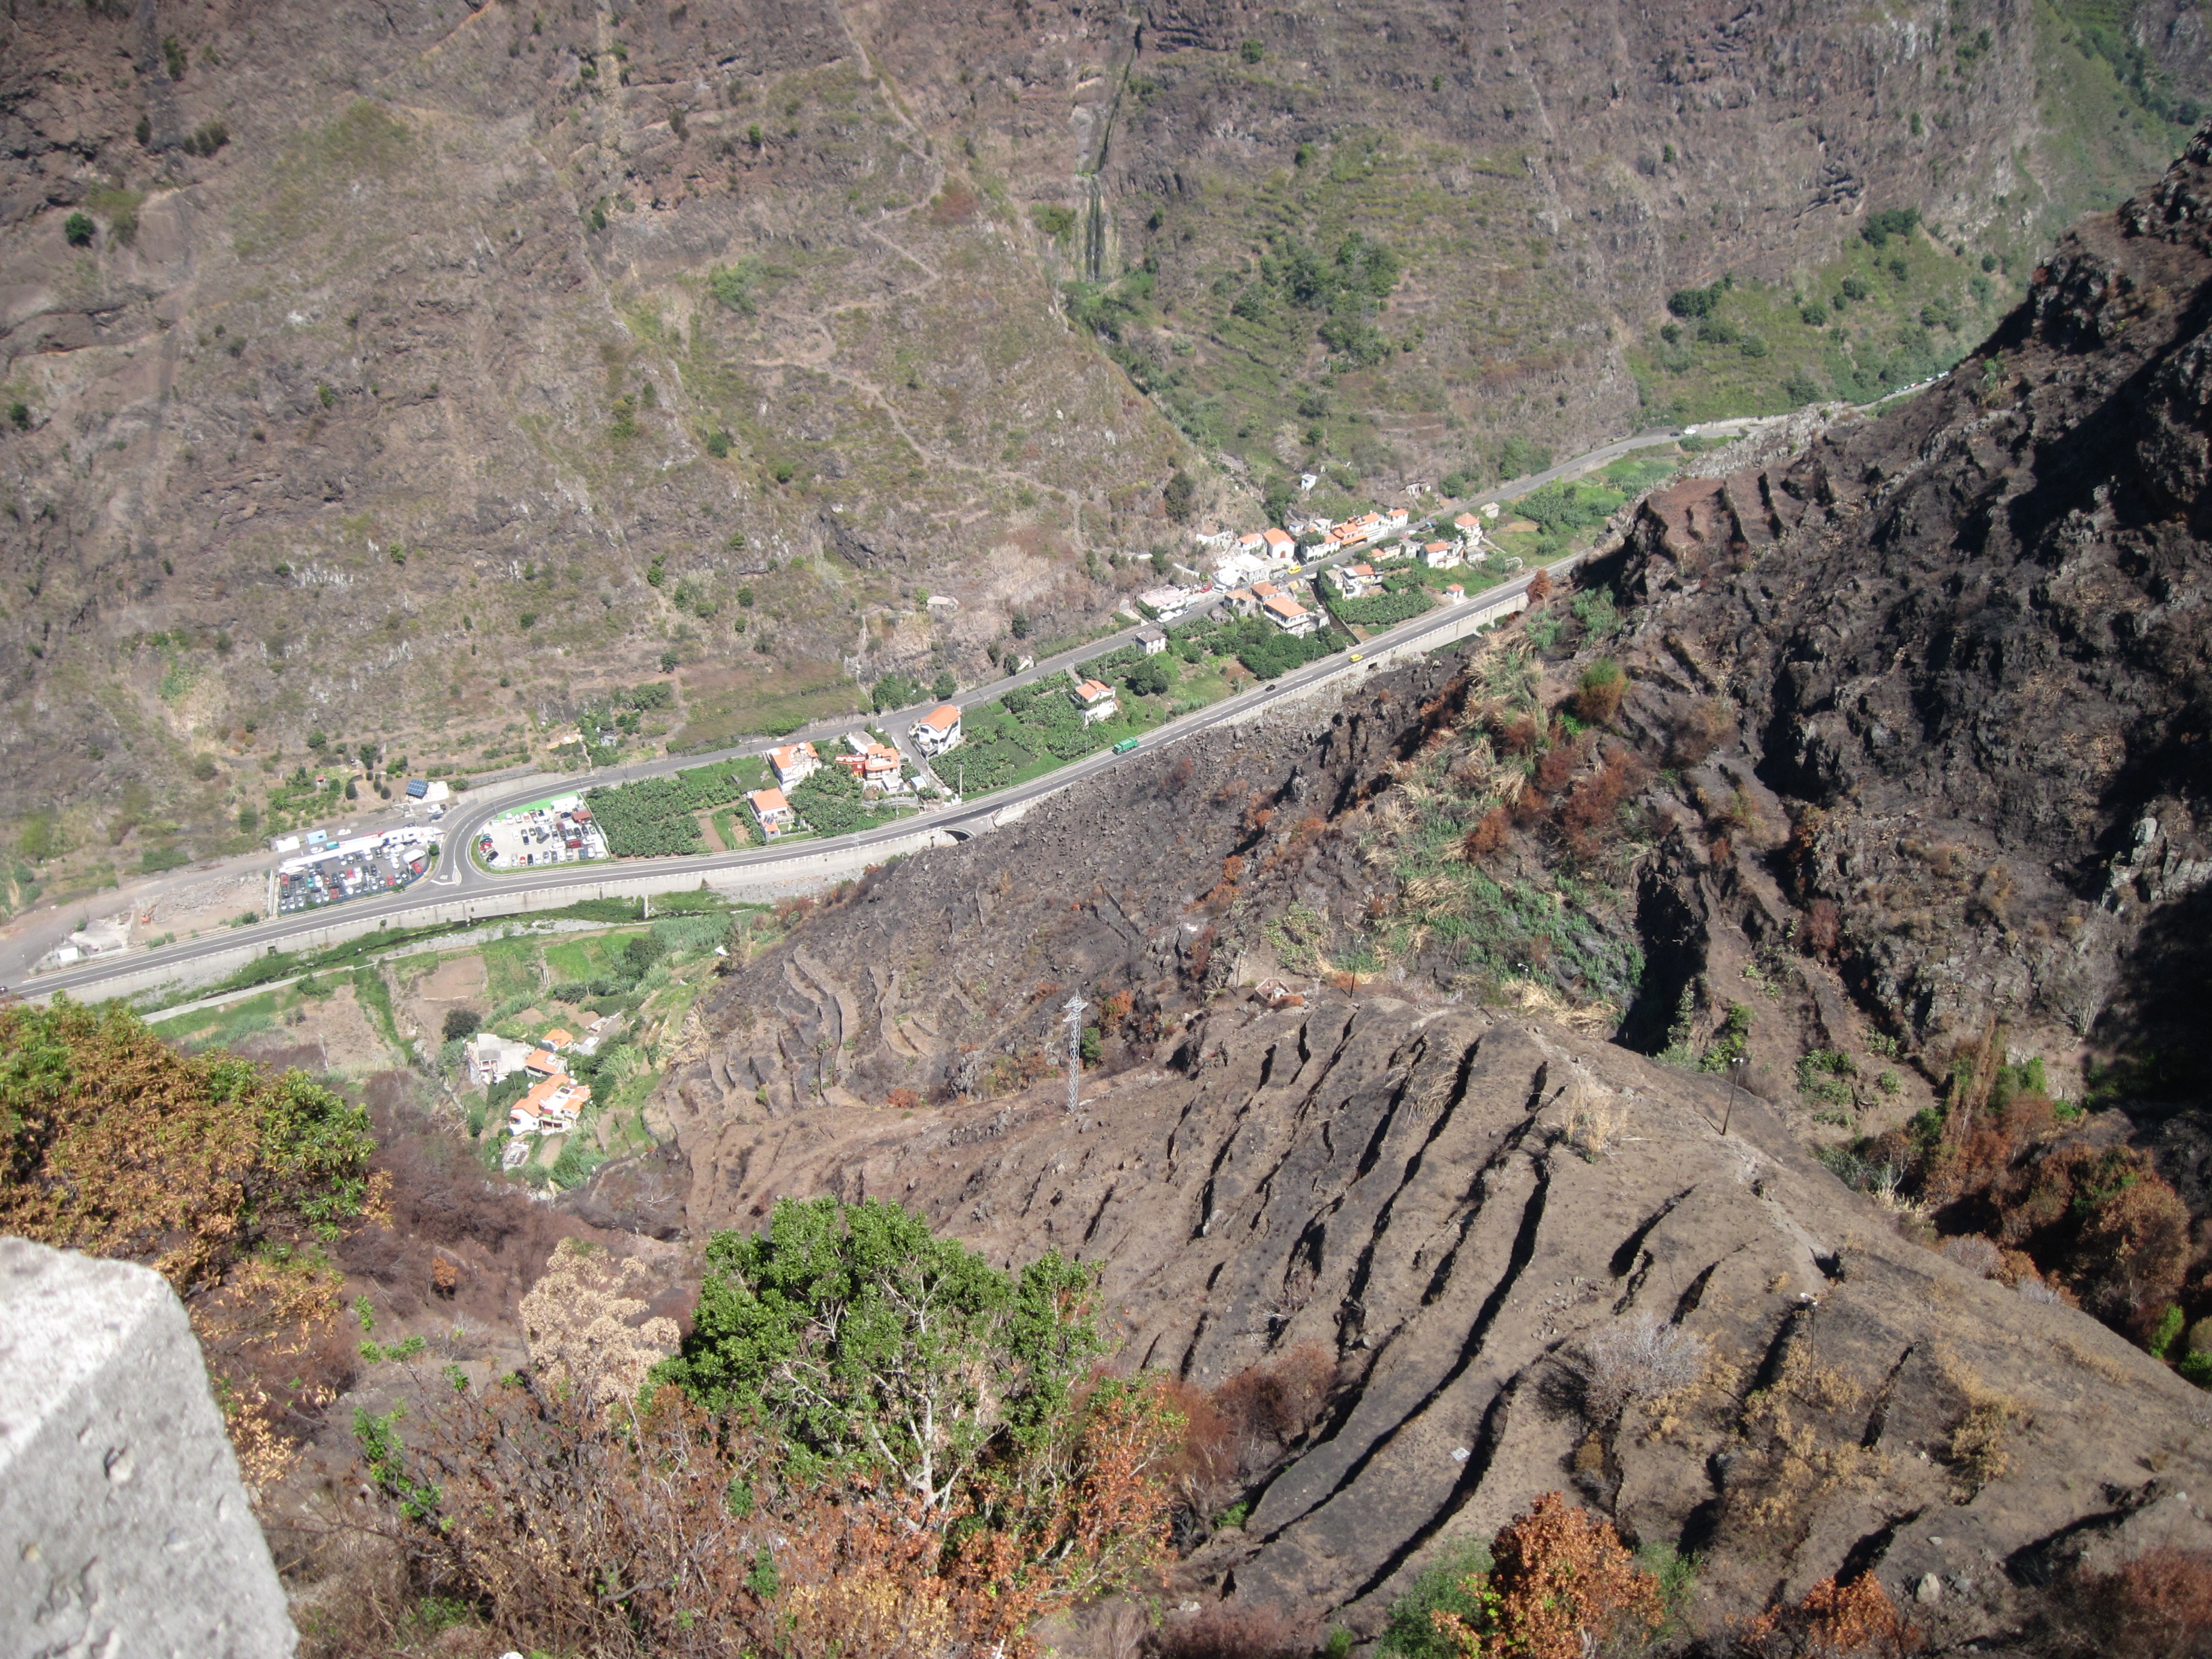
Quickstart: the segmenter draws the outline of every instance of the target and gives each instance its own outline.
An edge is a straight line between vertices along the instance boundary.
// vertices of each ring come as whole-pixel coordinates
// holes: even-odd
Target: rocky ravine
[[[1326,994],[1302,1009],[1221,1003],[1164,1036],[1155,1063],[1090,1085],[1079,1116],[1067,1117],[1056,1087],[918,1118],[833,1106],[784,1119],[712,1110],[685,1121],[695,1230],[754,1226],[780,1194],[893,1198],[1005,1262],[1056,1248],[1096,1263],[1123,1362],[1166,1367],[1206,1386],[1310,1341],[1339,1362],[1319,1422],[1255,1492],[1245,1526],[1218,1532],[1188,1568],[1222,1591],[1341,1614],[1362,1635],[1441,1544],[1487,1534],[1539,1491],[1577,1485],[1633,1535],[1706,1553],[1694,1622],[1708,1628],[1843,1568],[1873,1566],[1944,1647],[2016,1627],[2040,1586],[2076,1553],[2138,1547],[2147,1537],[2212,1543],[2191,1493],[2212,1476],[2211,1419],[2197,1391],[2073,1309],[2033,1302],[1899,1238],[1888,1218],[1808,1160],[1763,1106],[1730,1103],[1727,1088],[1533,1023],[1463,1006]],[[1694,1389],[1594,1430],[1577,1404],[1571,1357],[1587,1337],[1647,1315],[1695,1334],[1711,1361]]]

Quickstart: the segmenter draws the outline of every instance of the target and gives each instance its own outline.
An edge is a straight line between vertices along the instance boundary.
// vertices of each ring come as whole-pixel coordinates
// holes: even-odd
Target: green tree
[[[1193,513],[1195,492],[1195,482],[1181,468],[1174,471],[1164,489],[1164,501],[1170,518],[1178,523],[1188,522]]]
[[[758,310],[756,290],[763,272],[759,260],[750,256],[738,261],[735,265],[712,269],[708,280],[710,291],[718,301],[738,314],[751,316]],[[752,128],[757,149],[759,128]]]
[[[1033,1453],[1064,1429],[1072,1413],[1073,1386],[1087,1361],[1103,1349],[1090,1316],[1091,1272],[1052,1252],[1015,1273],[1001,1273],[958,1242],[933,1237],[922,1217],[872,1199],[851,1206],[830,1197],[777,1202],[766,1236],[714,1235],[693,1330],[679,1354],[655,1367],[653,1381],[674,1382],[708,1408],[748,1422],[786,1447],[796,1474],[835,1474],[881,1480],[933,1510],[947,1505],[995,1449]]]
[[[82,246],[89,245],[96,231],[95,222],[89,216],[81,211],[70,213],[64,223],[64,234],[68,242],[73,246]]]
[[[57,820],[52,811],[33,812],[24,822],[18,836],[18,851],[22,858],[33,864],[42,863],[55,854],[58,847]]]
[[[872,687],[872,702],[876,713],[885,713],[910,704],[919,700],[919,688],[914,681],[902,673],[895,672],[882,675]]]
[[[953,696],[957,690],[957,678],[950,669],[940,672],[936,677],[932,686],[933,695],[940,700],[947,700]]]

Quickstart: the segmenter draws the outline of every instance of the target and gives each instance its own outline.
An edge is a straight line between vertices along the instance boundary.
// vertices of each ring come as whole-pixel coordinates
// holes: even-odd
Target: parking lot
[[[478,835],[475,849],[479,861],[489,868],[502,870],[535,868],[603,859],[608,855],[604,835],[576,795],[567,795],[514,810],[492,819]]]
[[[276,875],[278,914],[289,914],[404,887],[426,872],[435,850],[426,831],[410,829],[376,837],[363,837],[282,862]]]

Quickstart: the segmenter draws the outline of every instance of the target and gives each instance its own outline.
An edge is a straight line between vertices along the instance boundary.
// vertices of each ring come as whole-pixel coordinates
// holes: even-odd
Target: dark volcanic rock
[[[2212,718],[2212,578],[2207,319],[2212,313],[2212,137],[2200,137],[2156,190],[2071,234],[2039,272],[2029,301],[1977,357],[1893,416],[1834,430],[1787,467],[1674,484],[1646,502],[1620,575],[1645,661],[1678,665],[1686,656],[1735,701],[1757,775],[1780,795],[1796,828],[1782,864],[1793,898],[1839,908],[1846,980],[1893,1030],[1934,1044],[2004,1020],[2031,1045],[2070,1050],[2093,1030],[2116,1047],[2170,1042],[2199,1017],[2158,1002],[2180,946],[2169,918],[2212,878],[2206,823]]]

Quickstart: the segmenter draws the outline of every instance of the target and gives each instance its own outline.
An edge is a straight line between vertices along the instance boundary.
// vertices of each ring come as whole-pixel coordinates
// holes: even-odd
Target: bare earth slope
[[[2199,1394],[2075,1310],[2033,1303],[1898,1237],[1887,1220],[1804,1157],[1763,1107],[1739,1106],[1723,1137],[1727,1090],[1544,1026],[1460,1007],[1331,997],[1285,1013],[1220,1004],[1161,1042],[1162,1062],[1094,1085],[1072,1121],[1054,1088],[918,1118],[832,1107],[765,1125],[717,1114],[686,1123],[696,1228],[754,1225],[775,1194],[895,1198],[1003,1261],[1057,1248],[1095,1262],[1124,1355],[1208,1384],[1311,1340],[1339,1362],[1321,1420],[1256,1492],[1244,1528],[1218,1533],[1191,1568],[1216,1586],[1308,1611],[1334,1607],[1363,1636],[1440,1545],[1486,1535],[1538,1492],[1577,1484],[1633,1535],[1707,1553],[1695,1622],[1708,1626],[1846,1567],[1874,1567],[1902,1600],[1937,1574],[1923,1621],[1945,1646],[2015,1626],[2023,1595],[2120,1526],[2192,1542],[2211,1537],[2185,1497],[2209,1474]],[[1595,1430],[1579,1409],[1570,1357],[1581,1339],[1646,1314],[1697,1334],[1714,1360],[1699,1386]]]
[[[2188,0],[2074,9],[2124,21],[2132,82],[2067,9],[1917,3],[1871,13],[1526,5],[1492,21],[1393,6],[973,8],[783,3],[252,5],[96,3],[16,7],[0,52],[0,405],[8,510],[0,513],[0,781],[11,829],[43,810],[82,862],[220,844],[313,732],[457,768],[535,749],[595,694],[678,664],[670,737],[689,745],[845,708],[884,669],[978,677],[1018,612],[1046,639],[1092,621],[1150,574],[1127,557],[1180,542],[1160,491],[1186,465],[1207,509],[1257,524],[1261,488],[1312,465],[1361,501],[1465,467],[1486,481],[1508,441],[1565,453],[1698,396],[1759,408],[1908,379],[1957,352],[2003,312],[2050,234],[2172,152],[2174,114],[2204,91],[2202,20]],[[1397,256],[1396,285],[1330,317],[1281,268],[1294,242],[1331,263],[1354,234]],[[1667,294],[1735,271],[1747,313],[1728,338],[1660,349]],[[1879,279],[1850,319],[1802,324],[1848,267]],[[1914,209],[1927,224],[1879,252],[1861,240],[1869,213]]]

